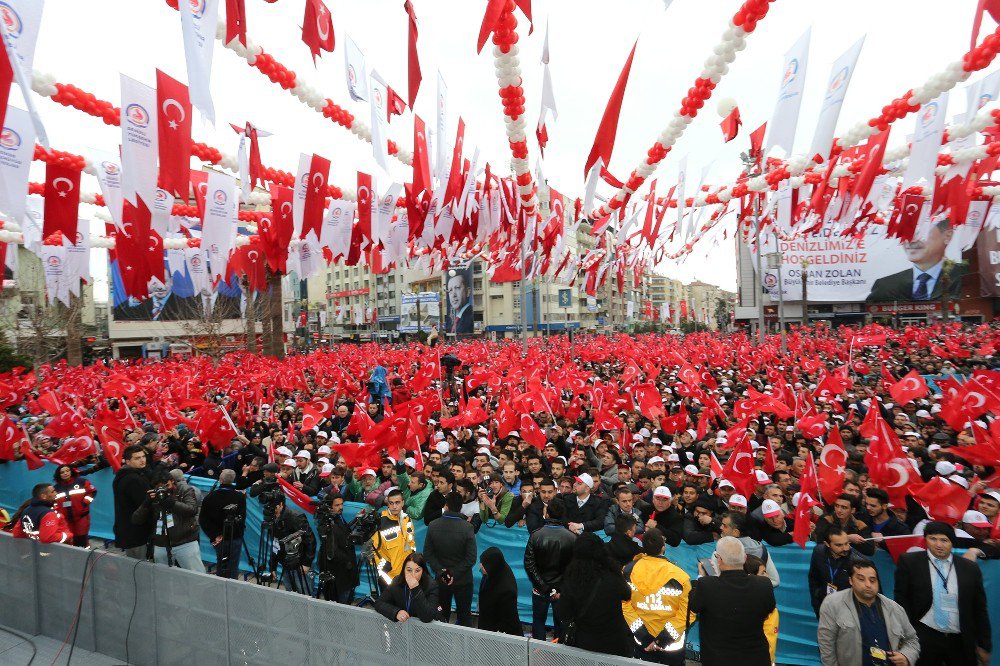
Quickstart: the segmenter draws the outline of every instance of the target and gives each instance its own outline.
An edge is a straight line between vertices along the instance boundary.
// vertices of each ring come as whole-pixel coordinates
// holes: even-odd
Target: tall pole
[[[522,344],[522,356],[526,357],[528,353],[527,314],[527,292],[525,271],[526,265],[526,228],[525,235],[521,240],[520,246],[521,260],[520,301],[521,305],[521,322]]]
[[[780,251],[780,244],[776,233],[775,235],[775,242],[777,257],[778,288],[779,296],[779,320],[781,340],[781,348],[782,354],[787,354],[786,326],[785,321],[785,315],[783,301],[783,257]]]
[[[763,300],[762,275],[762,252],[760,232],[761,230],[761,224],[759,206],[759,198],[755,196],[754,203],[755,231],[756,259],[756,297],[758,305],[758,344],[763,345],[765,341],[765,318]]]
[[[810,264],[809,260],[804,260],[802,263],[802,326],[809,326],[808,305],[808,294],[807,290],[808,280],[808,274],[807,270]]]

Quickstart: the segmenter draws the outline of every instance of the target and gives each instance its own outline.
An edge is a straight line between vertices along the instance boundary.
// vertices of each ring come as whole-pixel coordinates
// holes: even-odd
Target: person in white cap
[[[747,498],[740,494],[734,494],[729,497],[728,505],[731,511],[746,514],[747,512]]]
[[[592,493],[596,483],[593,477],[586,471],[574,477],[573,493],[562,496],[566,509],[566,520],[570,531],[578,535],[585,531],[596,532],[604,528],[604,519],[608,509],[605,499]]]
[[[982,557],[993,559],[1000,557],[1000,548],[997,541],[991,538],[993,525],[981,511],[969,510],[964,513],[961,523],[961,527],[968,535],[970,540],[975,540],[971,543],[962,543],[966,547],[979,549]],[[958,536],[958,529],[955,534]]]
[[[319,486],[318,479],[319,471],[311,460],[311,453],[307,450],[301,450],[295,456],[296,468],[292,476],[292,484],[298,489],[310,496],[315,496]]]
[[[650,503],[647,510],[643,512],[642,519],[646,530],[658,528],[669,546],[676,547],[682,542],[684,531],[684,517],[678,507],[669,488],[665,486],[659,486],[653,489]]]

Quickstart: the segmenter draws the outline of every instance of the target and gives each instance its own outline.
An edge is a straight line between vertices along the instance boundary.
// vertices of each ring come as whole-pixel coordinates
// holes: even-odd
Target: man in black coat
[[[333,490],[325,496],[324,501],[329,507],[329,512],[317,511],[317,529],[320,539],[317,562],[320,573],[320,586],[325,599],[349,605],[353,599],[355,589],[360,581],[354,544],[350,540],[350,529],[343,517],[344,498],[338,491]]]
[[[584,532],[595,532],[603,530],[605,517],[608,510],[608,503],[606,499],[593,494],[596,483],[591,475],[585,472],[574,478],[574,493],[564,495],[563,500],[566,510],[565,516],[568,528],[572,532],[578,535]]]
[[[278,552],[272,556],[271,568],[273,572],[280,562],[282,568],[282,581],[288,591],[310,594],[309,575],[315,555],[316,544],[314,535],[304,514],[288,511],[283,498],[276,506],[275,517],[272,530],[275,543],[279,545]]]
[[[454,490],[455,479],[454,475],[450,470],[444,469],[437,476],[434,482],[434,488],[428,496],[424,507],[423,516],[424,523],[429,526],[431,522],[442,516],[445,506],[445,496]]]
[[[546,477],[538,483],[537,495],[533,493],[531,498],[525,506],[524,497],[519,501],[513,502],[505,524],[508,527],[512,527],[523,518],[528,532],[533,533],[544,525],[544,517],[548,504],[554,501],[562,503],[563,499],[557,492],[555,482],[550,478]]]
[[[235,482],[236,472],[231,469],[225,469],[220,473],[219,486],[208,493],[203,501],[199,515],[199,524],[215,549],[217,560],[216,575],[233,579],[238,578],[246,514],[246,496],[236,489]],[[226,520],[230,521],[231,529],[228,534]]]
[[[815,613],[818,619],[822,602],[829,594],[849,588],[851,562],[862,558],[852,547],[849,541],[849,536],[841,526],[833,525],[826,534],[826,542],[818,544],[814,547],[808,573],[808,580],[811,602]]]
[[[743,666],[767,666],[771,664],[769,646],[763,627],[764,622],[776,606],[773,588],[768,578],[761,576],[751,576],[743,570],[746,554],[743,544],[735,537],[723,537],[716,543],[716,557],[720,572],[719,576],[702,576],[693,583],[688,607],[690,612],[697,615],[700,631],[702,666],[727,666],[734,663]]]
[[[472,569],[477,560],[477,549],[475,531],[468,519],[462,513],[463,499],[459,493],[452,491],[445,498],[445,509],[440,518],[429,525],[425,537],[423,554],[429,568],[435,576],[438,588],[438,597],[442,621],[450,621],[452,596],[455,600],[458,626],[472,626],[471,610],[473,591]]]
[[[920,643],[920,657],[915,666],[962,665],[989,664],[992,649],[991,628],[981,570],[975,563],[952,554],[955,537],[954,528],[944,522],[932,521],[925,526],[924,534],[928,551],[903,554],[897,562],[895,584],[895,600],[903,607],[916,630]]]
[[[150,485],[149,477],[146,470],[147,457],[145,449],[139,445],[133,445],[126,448],[123,455],[123,465],[116,474],[112,485],[114,500],[115,517],[113,528],[116,546],[122,550],[127,557],[143,560],[147,558],[147,545],[152,534],[155,519],[151,516],[145,523],[137,524],[132,522],[132,517],[136,510],[145,502]]]
[[[562,581],[562,575],[572,558],[576,534],[567,530],[564,519],[566,508],[564,503],[553,501],[547,505],[545,515],[545,524],[529,537],[524,556],[524,569],[532,585],[532,637],[538,640],[546,640],[546,630],[545,625],[550,603],[555,607]],[[561,635],[561,625],[558,613],[553,608],[556,636]]]

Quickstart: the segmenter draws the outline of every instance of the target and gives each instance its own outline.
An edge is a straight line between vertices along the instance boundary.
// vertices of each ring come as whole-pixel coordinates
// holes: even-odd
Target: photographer
[[[277,487],[277,477],[279,470],[279,466],[275,463],[268,463],[263,466],[261,479],[250,486],[248,491],[248,495],[253,498],[257,497],[266,490]]]
[[[193,487],[186,484],[183,489],[179,489],[175,480],[167,473],[161,472],[155,477],[153,488],[147,492],[147,497],[131,516],[134,525],[154,524],[152,542],[155,563],[173,565],[193,571],[205,573],[205,568],[200,556],[198,514],[198,503]]]
[[[478,491],[478,496],[480,503],[480,518],[484,523],[492,519],[501,524],[505,521],[513,503],[513,496],[507,489],[501,476],[494,474],[485,474],[480,483]]]
[[[458,492],[450,492],[445,499],[445,510],[440,518],[428,526],[424,544],[424,556],[430,569],[436,576],[438,587],[442,621],[450,622],[452,597],[454,597],[457,615],[457,624],[461,626],[472,626],[471,608],[473,591],[472,567],[476,564],[477,551],[475,530],[461,513],[462,499]]]
[[[282,565],[282,581],[287,591],[309,594],[309,583],[308,579],[316,549],[315,538],[305,515],[286,510],[284,496],[275,504],[275,517],[272,530],[274,542],[278,547],[277,552],[272,555],[271,570],[275,571],[278,564]]]
[[[359,577],[354,546],[350,538],[351,529],[343,517],[344,499],[338,492],[332,490],[319,505],[315,514],[320,543],[317,562],[320,573],[321,592],[327,600],[348,604],[353,600],[354,591],[359,583]]]
[[[402,571],[403,563],[409,554],[416,550],[413,522],[403,510],[404,501],[402,492],[397,488],[390,488],[385,495],[385,508],[380,512],[378,529],[372,537],[370,542],[373,553],[374,564],[378,572],[380,589],[384,590]]]
[[[207,495],[202,505],[199,520],[200,525],[215,549],[217,560],[216,572],[218,576],[234,579],[239,575],[239,562],[242,548],[246,514],[246,496],[237,490],[235,484],[236,474],[234,470],[226,469],[220,473],[219,486]]]

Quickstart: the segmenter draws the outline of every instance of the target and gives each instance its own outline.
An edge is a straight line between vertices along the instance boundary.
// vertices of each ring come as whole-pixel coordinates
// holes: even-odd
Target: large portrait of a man
[[[459,335],[472,333],[474,328],[473,314],[474,310],[472,283],[472,264],[461,268],[456,268],[449,271],[446,287],[448,306],[446,320],[446,333]]]
[[[896,301],[928,301],[941,299],[946,282],[950,299],[960,295],[961,280],[966,271],[964,265],[945,259],[945,251],[953,236],[953,232],[947,219],[943,219],[932,227],[926,239],[902,243],[902,247],[911,266],[899,272],[877,279],[874,283],[866,301],[881,303]]]

